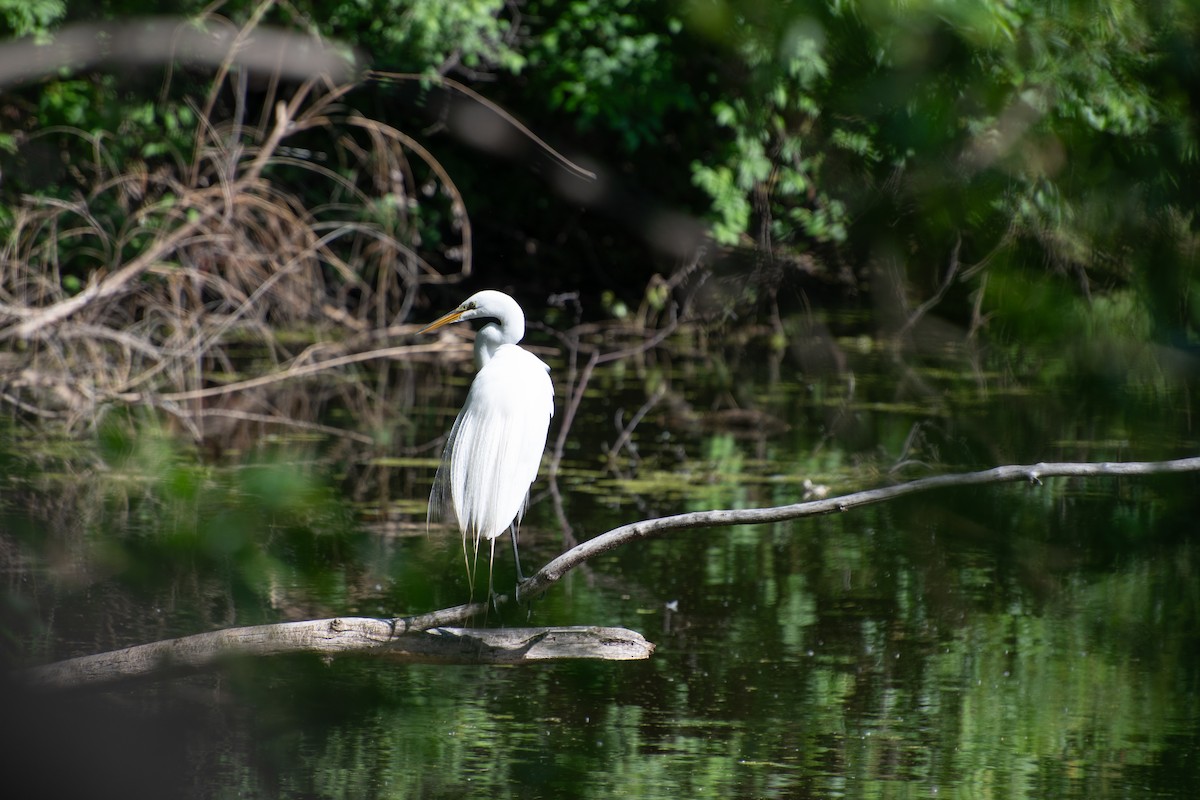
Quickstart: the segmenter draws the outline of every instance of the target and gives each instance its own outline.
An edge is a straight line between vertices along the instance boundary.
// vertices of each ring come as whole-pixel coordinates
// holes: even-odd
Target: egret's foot
[[[515,600],[517,604],[524,608],[526,615],[528,621],[532,616],[533,606],[538,600],[538,596],[534,595],[527,598],[522,594],[521,585],[524,581],[515,586],[513,591]]]

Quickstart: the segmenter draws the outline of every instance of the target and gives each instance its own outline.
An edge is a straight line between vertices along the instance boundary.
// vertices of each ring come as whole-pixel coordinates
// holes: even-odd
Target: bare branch
[[[1200,456],[1175,460],[1154,462],[1104,462],[1096,463],[1050,462],[1027,465],[1010,465],[977,472],[934,476],[900,484],[824,499],[782,506],[750,509],[693,512],[636,522],[616,528],[576,546],[554,559],[517,587],[516,597],[526,600],[543,593],[572,569],[601,554],[631,542],[662,535],[671,531],[693,528],[771,523],[835,513],[908,495],[937,489],[1017,481],[1040,485],[1042,478],[1053,477],[1121,476],[1200,471]]]
[[[32,315],[15,328],[15,335],[22,339],[28,339],[47,326],[52,326],[90,303],[100,301],[123,291],[128,284],[156,263],[165,254],[171,252],[196,232],[219,211],[219,207],[214,204],[196,211],[195,217],[156,241],[142,254],[125,266],[71,298],[59,302]]]
[[[283,370],[279,372],[224,385],[189,391],[156,394],[153,399],[169,402],[177,402],[219,396],[247,390],[283,381],[307,376],[356,363],[386,358],[409,357],[419,354],[439,352],[441,345],[404,345],[384,348],[342,356],[319,362]],[[118,395],[119,399],[133,401],[140,399],[141,394],[131,393]]]

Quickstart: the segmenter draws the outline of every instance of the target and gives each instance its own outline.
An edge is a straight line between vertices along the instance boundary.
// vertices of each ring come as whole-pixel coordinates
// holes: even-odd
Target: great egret
[[[524,336],[525,316],[516,301],[502,292],[487,290],[474,294],[454,310],[419,331],[426,334],[450,323],[473,319],[489,319],[476,335],[473,354],[477,371],[464,404],[450,432],[430,496],[429,518],[448,520],[451,508],[462,535],[464,552],[472,585],[481,539],[490,542],[489,573],[489,595],[496,539],[507,529],[511,532],[519,581],[523,580],[517,550],[517,528],[523,515],[531,484],[537,475],[553,410],[553,388],[547,364],[517,344]],[[468,546],[472,544],[474,557],[469,556]]]

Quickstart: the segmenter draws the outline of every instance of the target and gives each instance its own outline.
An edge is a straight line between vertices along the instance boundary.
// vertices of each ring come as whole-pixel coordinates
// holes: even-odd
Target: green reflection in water
[[[1195,549],[1161,522],[1137,532],[1148,545],[1128,548],[1118,567],[1089,568],[1086,555],[1054,564],[1051,536],[1028,528],[1015,531],[1024,545],[1047,544],[1037,575],[1006,548],[926,526],[918,536],[937,538],[938,547],[915,557],[912,508],[802,523],[799,530],[716,531],[656,543],[619,564],[622,585],[600,585],[581,598],[578,584],[533,612],[546,623],[596,614],[644,629],[661,647],[649,663],[558,665],[526,669],[399,667],[367,661],[249,666],[232,705],[268,710],[275,718],[242,720],[250,728],[238,758],[256,767],[223,772],[229,791],[264,792],[263,774],[278,776],[270,790],[333,797],[494,796],[507,797],[828,796],[1071,797],[1140,795],[1148,786],[1168,796],[1185,797],[1195,765],[1169,766],[1195,752],[1198,694],[1193,661],[1200,619]],[[1038,497],[1015,494],[992,506],[964,497],[986,518],[1001,505],[1042,505]],[[1095,532],[1119,537],[1118,524],[1084,514]],[[703,559],[681,558],[688,550],[703,552]]]
[[[660,647],[649,663],[563,664],[521,669],[403,666],[376,659],[273,659],[240,664],[214,676],[120,691],[122,708],[183,713],[189,769],[179,781],[207,796],[428,797],[1057,797],[1194,796],[1200,748],[1200,582],[1197,577],[1195,477],[1178,476],[1127,481],[1050,481],[1043,487],[1001,486],[942,492],[836,516],[777,525],[683,532],[605,555],[533,605],[491,623],[625,625],[642,631]],[[161,437],[105,440],[98,456],[5,447],[5,633],[13,654],[52,658],[231,625],[338,614],[412,613],[462,602],[468,592],[457,544],[423,536],[423,502],[435,460],[427,454],[335,461],[318,452],[284,449],[237,467],[207,466]],[[1149,384],[1017,353],[971,372],[957,353],[908,369],[856,337],[844,372],[770,377],[732,357],[710,370],[688,364],[598,373],[561,473],[564,512],[581,538],[656,512],[796,502],[816,484],[838,492],[939,471],[1048,459],[1165,457],[1196,448],[1187,389],[1165,379]],[[533,565],[561,549],[552,503],[541,500],[528,517],[524,541]],[[464,388],[458,384],[417,400],[429,412],[409,441],[428,441],[445,429]],[[619,425],[661,385],[669,387],[623,447],[612,452]],[[359,521],[373,513],[395,524],[368,528]],[[365,483],[383,497],[360,498]]]

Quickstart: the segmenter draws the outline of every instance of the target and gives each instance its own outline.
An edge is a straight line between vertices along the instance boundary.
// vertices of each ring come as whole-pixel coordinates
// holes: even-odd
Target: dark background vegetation
[[[267,24],[327,37],[358,49],[375,70],[449,77],[498,104],[554,147],[600,172],[601,178],[581,190],[560,165],[530,141],[505,137],[482,150],[469,143],[479,120],[455,113],[466,95],[443,84],[363,78],[345,100],[358,111],[403,131],[427,146],[458,186],[474,230],[474,283],[510,288],[536,307],[554,292],[581,291],[589,317],[618,315],[654,297],[654,276],[688,275],[674,289],[711,277],[719,288],[693,309],[712,318],[799,307],[832,296],[881,310],[880,325],[897,329],[919,304],[937,295],[937,313],[965,331],[986,327],[993,336],[1050,339],[1081,336],[1089,320],[1131,326],[1155,341],[1192,348],[1197,338],[1196,219],[1200,14],[1190,2],[830,2],[606,0],[297,2],[61,2],[39,0],[0,6],[6,33],[52,42],[60,27],[162,14],[203,14],[208,24]],[[0,226],[8,235],[22,195],[87,196],[94,148],[80,139],[27,138],[54,126],[104,134],[108,163],[130,170],[174,169],[193,160],[198,101],[210,88],[212,69],[180,66],[167,78],[163,64],[125,64],[63,71],[7,88],[3,97],[3,175]],[[438,209],[430,208],[412,227],[421,254],[441,269]],[[269,78],[252,74],[246,84],[246,119],[260,118]],[[80,287],[103,265],[84,258],[63,261],[62,280]],[[228,119],[242,100],[228,87],[219,93],[213,116]],[[681,213],[705,221],[710,240],[678,221]]]

